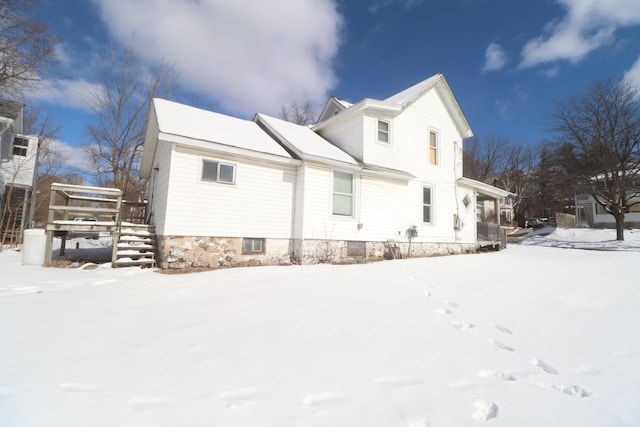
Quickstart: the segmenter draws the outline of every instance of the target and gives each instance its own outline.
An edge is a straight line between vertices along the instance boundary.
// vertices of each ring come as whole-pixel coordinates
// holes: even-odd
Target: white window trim
[[[428,166],[439,166],[441,163],[440,159],[441,145],[441,135],[439,130],[434,128],[430,127],[428,132],[427,161]],[[435,164],[431,162],[431,133],[434,133],[436,137],[436,143],[435,147],[436,153]]]
[[[433,185],[426,184],[422,184],[420,191],[421,191],[420,195],[421,205],[420,218],[421,224],[428,226],[433,226],[435,223],[435,205],[434,201],[435,197],[434,198],[435,191]],[[424,222],[424,207],[425,206],[424,199],[424,189],[426,188],[430,189],[430,205],[429,203],[430,211],[430,222]]]
[[[383,118],[375,118],[375,142],[387,146],[392,144],[392,124],[391,120]],[[379,123],[382,122],[387,123],[388,127],[387,134],[388,140],[387,142],[383,141],[380,140],[378,135],[379,133]]]
[[[356,176],[355,172],[351,171],[339,170],[331,170],[331,176],[330,199],[329,210],[330,216],[335,219],[349,220],[353,220],[355,218],[356,202],[355,198],[356,192]],[[334,213],[334,194],[348,194],[344,193],[335,192],[334,187],[335,173],[338,172],[351,175],[352,179],[351,198],[351,215],[343,215]]]
[[[236,185],[236,172],[237,166],[236,164],[219,160],[210,158],[206,158],[202,157],[200,161],[199,181],[201,182],[221,184],[228,185]],[[204,166],[205,162],[213,163],[217,163],[218,165],[216,173],[216,180],[208,179],[203,178]],[[233,168],[233,176],[231,182],[227,181],[220,181],[220,165],[229,166]]]
[[[242,245],[242,254],[264,254],[265,252],[265,239],[263,238],[243,238]],[[260,243],[260,251],[255,251],[253,250],[249,251],[245,251],[245,242],[249,242],[250,240],[253,248],[253,243],[257,242],[258,240]]]
[[[14,135],[12,144],[11,149],[11,153],[15,156],[23,157],[27,157],[29,152],[30,144],[30,139],[19,135]],[[19,149],[21,153],[23,152],[24,154],[17,154],[15,149]],[[25,144],[15,144],[18,140],[22,141]]]

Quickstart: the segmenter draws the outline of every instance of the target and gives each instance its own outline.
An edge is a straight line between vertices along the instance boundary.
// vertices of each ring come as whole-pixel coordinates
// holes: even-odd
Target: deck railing
[[[110,232],[113,239],[113,259],[116,258],[118,240],[120,236],[122,222],[144,224],[146,212],[146,202],[132,202],[122,200],[122,193],[120,189],[112,188],[82,186],[54,183],[51,187],[51,196],[46,229],[47,235],[45,259],[45,264],[49,265],[51,261],[51,253],[53,237],[58,235],[62,237],[61,252],[64,252],[66,238],[69,232]],[[82,221],[88,218],[92,221]]]
[[[480,242],[486,242],[490,244],[499,244],[502,249],[506,248],[506,230],[502,229],[500,225],[491,223],[481,222],[477,222],[477,240]]]

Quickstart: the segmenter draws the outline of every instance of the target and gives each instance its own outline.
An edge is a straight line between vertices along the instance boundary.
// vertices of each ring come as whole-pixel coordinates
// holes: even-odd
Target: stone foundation
[[[216,269],[222,267],[237,267],[267,265],[286,265],[291,264],[290,249],[290,239],[265,239],[265,254],[242,254],[242,238],[208,237],[182,236],[158,236],[159,257],[161,269],[180,270],[203,269]]]
[[[311,264],[322,263],[345,264],[413,257],[425,257],[449,255],[468,253],[474,253],[478,250],[475,244],[414,242],[399,242],[392,243],[382,242],[360,242],[316,240],[295,241],[294,246],[295,261],[300,264]],[[354,247],[352,243],[359,243],[362,247]]]
[[[164,270],[188,271],[193,270],[209,270],[226,267],[238,267],[268,265],[313,264],[323,263],[344,264],[363,263],[388,259],[450,255],[476,252],[477,248],[472,244],[403,242],[399,243],[315,240],[264,239],[265,252],[261,254],[242,254],[242,238],[180,236],[158,236],[159,266]]]

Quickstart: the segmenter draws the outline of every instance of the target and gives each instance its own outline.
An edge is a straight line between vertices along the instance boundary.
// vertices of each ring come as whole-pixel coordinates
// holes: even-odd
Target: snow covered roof
[[[460,185],[463,185],[471,188],[482,194],[497,198],[502,197],[515,196],[516,194],[510,192],[491,185],[487,184],[483,182],[464,177],[457,180]]]
[[[331,97],[320,115],[318,122],[313,128],[319,130],[344,117],[350,115],[360,114],[364,111],[383,112],[387,115],[394,117],[426,92],[433,89],[437,92],[463,138],[474,136],[471,129],[445,79],[442,74],[436,74],[402,91],[383,100],[378,100],[366,98],[354,104],[349,103],[336,97]]]
[[[441,78],[442,78],[442,74],[436,74],[390,97],[386,99],[386,101],[398,104],[402,104],[411,99],[421,92],[425,89],[431,86]]]
[[[355,165],[359,165],[357,161],[339,148],[323,138],[308,127],[299,125],[262,114],[257,114],[254,120],[263,124],[292,151],[302,159],[321,158]]]
[[[345,100],[335,97],[334,98],[335,100],[346,109],[347,108],[351,107],[353,104]]]
[[[260,128],[255,122],[241,119],[197,108],[166,100],[155,98],[152,103],[156,114],[159,132],[246,149],[269,154],[286,157],[291,157],[286,150],[264,132]]]

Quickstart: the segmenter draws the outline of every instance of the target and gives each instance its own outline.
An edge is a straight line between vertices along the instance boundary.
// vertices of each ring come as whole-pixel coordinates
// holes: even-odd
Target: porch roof
[[[501,198],[511,196],[515,196],[516,194],[499,188],[479,181],[464,177],[462,177],[457,180],[458,184],[464,186],[469,187],[473,189],[479,193],[494,198]]]

